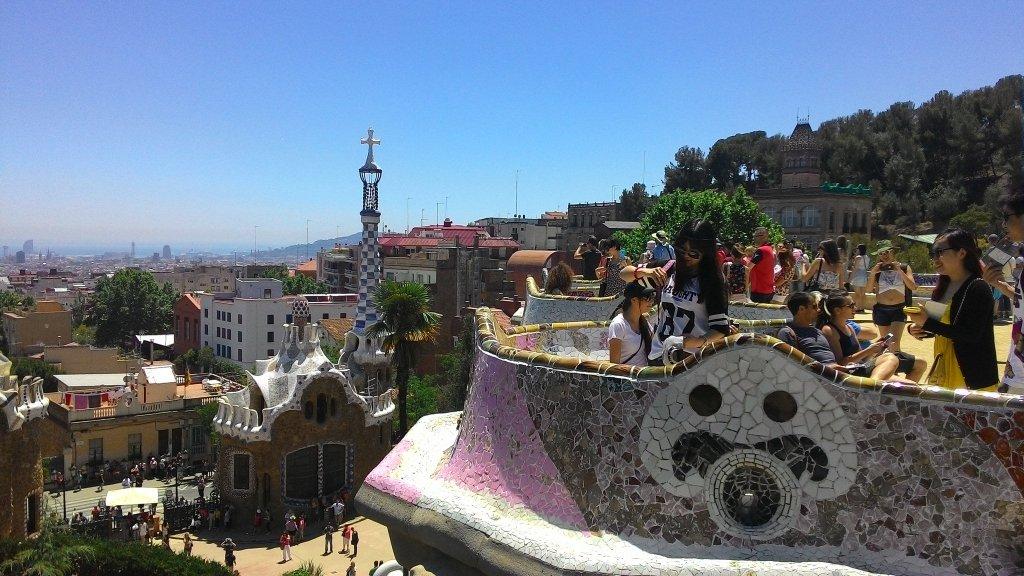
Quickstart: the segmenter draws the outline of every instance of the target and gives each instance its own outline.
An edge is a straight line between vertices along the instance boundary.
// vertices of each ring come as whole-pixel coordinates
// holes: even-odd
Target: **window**
[[[103,452],[103,438],[91,438],[88,445],[89,455],[89,463],[100,463],[104,461]]]
[[[293,324],[293,315],[291,314],[287,314],[286,317],[286,324]]]
[[[269,325],[273,325],[274,323],[274,315],[267,315],[267,324]]]
[[[266,354],[268,358],[271,357],[273,357],[275,354],[274,350],[270,349],[268,349]]]
[[[345,319],[343,318],[347,318],[347,313],[343,312],[341,313],[340,314],[340,318]]]
[[[242,333],[243,332],[239,331],[237,333],[237,340],[240,344],[242,341]]]
[[[98,394],[93,394],[88,396],[88,408],[99,408],[101,404],[101,398]]]
[[[328,319],[329,317],[329,313],[323,313],[322,315],[322,319]]]
[[[317,423],[321,424],[325,422],[327,414],[328,408],[326,395],[322,393],[317,395],[316,406],[316,411]]]
[[[238,349],[237,352],[237,361],[241,362],[243,360],[242,355],[242,349]]]
[[[226,329],[226,338],[230,340],[232,337],[232,330],[230,329]]]
[[[191,428],[192,432],[191,445],[190,451],[194,454],[206,453],[206,444],[207,432],[200,426],[195,426]]]
[[[230,359],[232,355],[232,348],[229,346],[227,346],[226,349],[226,357]]]
[[[242,324],[242,315],[240,314],[238,314],[237,318],[237,322],[238,324]]]
[[[272,331],[268,331],[267,334],[267,341],[268,343],[272,343],[276,340],[274,338],[276,334]]]
[[[226,314],[227,318],[226,318],[228,322],[231,322],[232,318],[232,314],[229,312]]]
[[[128,453],[128,457],[141,457],[142,453],[142,437],[141,432],[127,435]]]
[[[318,467],[318,446],[314,445],[298,450],[287,455],[285,465],[285,498],[307,500],[318,495],[319,488]]]
[[[209,317],[209,313],[208,315],[209,310],[208,308],[204,308],[204,317],[207,318]]]
[[[345,445],[337,444],[326,444],[322,446],[322,462],[323,494],[330,494],[342,489],[345,485],[347,480],[347,450]]]
[[[267,288],[265,288],[263,292],[263,299],[267,299],[271,298],[271,289]]]
[[[817,207],[813,206],[807,206],[802,209],[802,227],[816,227],[820,226],[820,214]]]
[[[234,490],[250,490],[250,464],[251,460],[249,454],[241,453],[235,453],[232,459],[232,485]]]
[[[790,228],[797,227],[799,223],[798,220],[796,209],[792,207],[784,207],[781,211],[781,215],[780,222],[783,227]]]
[[[330,401],[330,414],[333,418],[337,415],[337,400],[333,395]]]
[[[221,338],[222,332],[222,328],[218,326],[217,328],[216,326],[216,336],[217,338]]]
[[[203,329],[204,327],[204,335],[207,335],[208,337],[209,332],[208,327],[209,329],[209,325],[208,324],[204,324]]]

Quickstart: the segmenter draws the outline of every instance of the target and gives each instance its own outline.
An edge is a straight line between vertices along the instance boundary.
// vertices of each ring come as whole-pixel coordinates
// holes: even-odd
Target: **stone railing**
[[[43,416],[47,413],[49,402],[43,391],[43,380],[39,378],[0,377],[0,410],[6,414],[6,421],[9,430],[18,430],[26,421]]]
[[[181,410],[185,408],[184,399],[179,398],[172,400],[147,403],[143,404],[137,400],[129,406],[124,406],[121,402],[115,405],[81,410],[70,409],[66,407],[69,422],[74,422],[113,418],[143,414]]]

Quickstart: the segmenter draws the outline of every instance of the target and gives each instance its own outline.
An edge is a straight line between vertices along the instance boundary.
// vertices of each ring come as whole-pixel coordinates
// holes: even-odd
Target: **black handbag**
[[[824,264],[820,264],[819,268],[812,281],[807,283],[804,288],[804,292],[809,292],[820,291],[820,283],[819,278]]]

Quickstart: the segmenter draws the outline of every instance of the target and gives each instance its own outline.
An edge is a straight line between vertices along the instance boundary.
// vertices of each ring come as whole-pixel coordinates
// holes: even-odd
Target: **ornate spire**
[[[361,144],[365,144],[368,145],[368,151],[366,161],[364,164],[363,169],[379,169],[375,163],[373,152],[373,146],[382,143],[379,139],[374,139],[374,131],[371,126],[367,130],[367,136],[361,139]]]

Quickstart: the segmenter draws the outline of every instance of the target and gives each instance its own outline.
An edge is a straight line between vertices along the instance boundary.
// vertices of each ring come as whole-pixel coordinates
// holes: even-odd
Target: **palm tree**
[[[416,364],[419,347],[424,342],[433,341],[437,334],[441,315],[431,311],[429,293],[424,285],[413,282],[400,282],[385,280],[372,296],[372,301],[378,311],[379,321],[367,329],[367,335],[381,339],[383,351],[392,353],[396,367],[396,381],[398,388],[399,426],[402,437],[407,431],[408,422],[407,401],[409,376]]]

